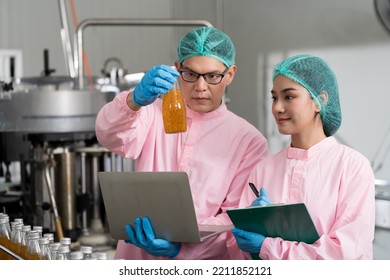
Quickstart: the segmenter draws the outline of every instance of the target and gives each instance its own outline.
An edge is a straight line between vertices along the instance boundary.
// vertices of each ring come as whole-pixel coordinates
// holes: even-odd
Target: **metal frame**
[[[209,22],[204,20],[187,20],[165,19],[112,19],[97,18],[93,19],[88,19],[81,21],[76,30],[75,46],[74,51],[74,63],[76,72],[78,77],[79,85],[79,90],[84,89],[84,72],[83,49],[83,34],[86,27],[91,26],[148,26],[152,27],[183,26],[206,26],[210,27],[213,25]]]

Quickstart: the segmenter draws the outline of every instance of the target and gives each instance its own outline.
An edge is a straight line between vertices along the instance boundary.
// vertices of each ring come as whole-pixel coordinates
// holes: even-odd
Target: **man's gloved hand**
[[[259,254],[261,247],[265,238],[262,234],[250,232],[243,230],[235,228],[231,230],[234,236],[238,246],[241,250],[252,254]]]
[[[136,218],[134,223],[135,231],[130,225],[126,225],[125,230],[130,239],[125,241],[126,243],[130,243],[144,250],[148,253],[155,256],[162,256],[170,258],[176,257],[180,251],[181,247],[181,243],[175,242],[170,242],[166,240],[162,239],[156,239],[152,226],[148,218]]]
[[[174,83],[179,75],[178,71],[170,66],[166,65],[160,65],[152,68],[148,71],[145,74],[138,85],[136,87],[133,92],[133,99],[135,103],[141,106],[145,106],[150,104],[154,102],[160,94],[166,93],[172,88]]]
[[[267,196],[265,189],[262,187],[259,192],[260,194],[260,196],[254,200],[251,204],[251,206],[265,206],[272,203]]]

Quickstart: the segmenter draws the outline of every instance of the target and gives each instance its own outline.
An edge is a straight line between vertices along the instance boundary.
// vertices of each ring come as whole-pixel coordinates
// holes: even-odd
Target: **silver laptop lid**
[[[125,229],[126,224],[134,225],[134,221],[136,217],[148,217],[152,224],[157,238],[161,238],[175,242],[201,242],[189,183],[188,176],[185,172],[99,172],[98,176],[99,180],[111,235],[115,240],[124,240],[128,239]]]

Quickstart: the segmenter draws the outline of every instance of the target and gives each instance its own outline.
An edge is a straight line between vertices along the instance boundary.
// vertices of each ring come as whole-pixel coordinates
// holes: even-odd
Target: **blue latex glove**
[[[267,196],[265,189],[262,187],[259,192],[260,196],[254,200],[251,204],[251,206],[265,206],[272,203]]]
[[[168,92],[173,86],[179,74],[177,70],[170,67],[166,65],[160,65],[152,68],[144,75],[140,82],[136,87],[133,92],[133,99],[135,103],[141,106],[145,106],[150,104],[154,102],[160,94],[164,94]]]
[[[259,254],[261,247],[265,238],[266,237],[261,234],[247,231],[235,228],[231,230],[236,240],[238,247],[243,251],[253,254]]]
[[[176,257],[180,251],[181,247],[181,243],[175,242],[170,242],[166,240],[162,239],[156,239],[152,226],[148,218],[136,218],[134,223],[135,231],[130,225],[126,225],[125,230],[130,239],[125,241],[126,243],[130,243],[144,250],[148,253],[155,256],[162,256],[170,258]]]

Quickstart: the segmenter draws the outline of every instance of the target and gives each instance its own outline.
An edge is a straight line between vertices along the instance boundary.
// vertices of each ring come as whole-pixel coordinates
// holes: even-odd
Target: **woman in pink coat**
[[[268,150],[267,142],[263,135],[249,122],[229,111],[223,100],[226,88],[233,80],[237,68],[235,64],[235,49],[229,37],[219,29],[208,27],[200,27],[192,30],[181,39],[177,47],[178,59],[175,70],[166,65],[155,66],[148,71],[134,90],[120,93],[99,112],[96,123],[96,134],[100,143],[110,150],[124,157],[135,159],[135,171],[183,171],[188,173],[198,223],[209,224],[231,224],[224,210],[237,206],[243,189],[251,170],[266,154]],[[228,231],[199,244],[175,243],[156,238],[150,225],[154,222],[146,219],[136,219],[134,227],[125,226],[130,240],[118,242],[115,259],[156,259],[165,258],[188,259],[227,259],[226,238]],[[162,102],[158,95],[167,93],[178,77],[180,79],[181,87],[187,107],[187,132],[167,135],[164,131],[161,108]]]
[[[273,69],[272,112],[280,133],[291,136],[291,144],[286,148],[265,158],[253,170],[248,181],[259,187],[261,196],[257,199],[249,187],[244,190],[240,203],[241,207],[251,205],[262,205],[270,203],[305,203],[319,234],[320,238],[313,244],[284,240],[278,237],[271,238],[263,235],[234,228],[232,232],[234,237],[228,240],[229,250],[232,258],[250,258],[249,253],[264,259],[312,259],[373,259],[372,245],[375,226],[375,192],[374,175],[369,162],[362,154],[337,142],[333,135],[341,125],[341,114],[337,82],[334,73],[322,59],[311,55],[297,55],[284,60]]]

